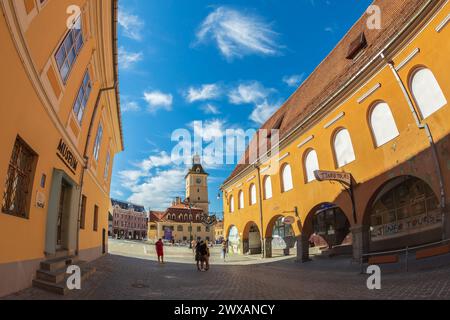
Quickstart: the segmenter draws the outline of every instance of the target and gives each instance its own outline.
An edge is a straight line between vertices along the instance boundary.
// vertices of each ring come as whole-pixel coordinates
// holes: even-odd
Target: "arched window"
[[[370,123],[375,141],[377,147],[381,146],[397,137],[399,133],[398,129],[390,108],[388,104],[384,102],[380,102],[374,106],[371,112],[370,117]]]
[[[232,195],[229,200],[229,205],[230,213],[233,213],[234,211],[234,198]]]
[[[189,215],[185,214],[184,219],[186,221],[188,221],[188,216]]]
[[[181,221],[183,221],[183,216],[181,214],[179,217],[180,222]]]
[[[271,178],[270,176],[266,176],[264,179],[264,198],[267,200],[272,198],[272,185]]]
[[[314,181],[316,178],[314,174],[315,171],[319,170],[319,166],[318,157],[316,151],[312,149],[313,150],[308,151],[308,152],[305,158],[305,165],[306,179],[307,183]]]
[[[250,187],[250,193],[249,191],[250,197],[250,205],[255,205],[257,201],[257,197],[256,188],[255,184],[252,184]]]
[[[342,129],[335,134],[334,143],[334,148],[338,169],[354,161],[356,158],[353,147],[351,138],[348,129]]]
[[[189,220],[192,221],[193,219],[193,217],[191,213],[189,216]]]
[[[411,90],[418,107],[420,110],[421,114],[424,119],[428,117],[435,112],[440,109],[448,103],[437,80],[431,70],[426,68],[421,68],[414,73],[411,82]]]
[[[281,175],[282,183],[282,192],[286,192],[292,190],[293,188],[293,183],[291,166],[288,164],[287,164],[282,167],[282,177]]]
[[[238,203],[238,207],[239,209],[243,209],[244,207],[244,194],[242,190],[240,191],[239,192]]]

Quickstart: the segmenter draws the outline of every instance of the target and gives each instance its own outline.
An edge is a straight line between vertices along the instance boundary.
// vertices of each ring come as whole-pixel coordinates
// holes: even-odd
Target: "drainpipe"
[[[425,130],[428,139],[431,147],[433,158],[434,163],[436,168],[436,172],[439,180],[440,192],[440,205],[442,220],[443,227],[442,228],[442,237],[444,241],[446,239],[445,220],[446,198],[445,193],[444,182],[441,168],[440,166],[438,154],[435,142],[433,138],[432,133],[428,124],[426,123],[422,123],[416,110],[414,106],[413,100],[407,90],[405,85],[402,80],[398,72],[395,67],[394,62],[386,58],[383,52],[380,55],[387,63],[395,76],[396,80],[400,87],[407,102],[411,112],[415,120],[416,124],[419,129]]]
[[[260,166],[257,164],[255,164],[254,167],[257,171],[258,186],[259,192],[259,203],[260,223],[260,228],[261,228],[260,232],[261,236],[261,241],[262,257],[264,260],[265,256],[265,242],[264,235],[265,237],[264,230],[263,219],[262,196],[261,181],[261,177]]]
[[[98,108],[102,94],[105,92],[113,90],[117,90],[117,82],[115,82],[114,86],[110,87],[103,88],[99,90],[94,108],[93,115],[92,115],[89,127],[85,146],[83,156],[85,163],[82,169],[80,180],[80,189],[79,204],[77,230],[76,254],[77,256],[79,253],[79,239],[81,220],[81,215],[83,191],[83,188],[85,173],[88,168],[89,160],[88,151],[90,143],[92,137],[92,133],[94,125],[94,120],[97,118]]]

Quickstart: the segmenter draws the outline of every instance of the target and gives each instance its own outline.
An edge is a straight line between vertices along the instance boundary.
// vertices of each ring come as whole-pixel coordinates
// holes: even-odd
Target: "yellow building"
[[[326,240],[329,246],[337,248],[345,241],[353,243],[353,257],[358,260],[363,253],[402,248],[428,243],[450,237],[449,207],[450,197],[450,108],[448,101],[450,94],[450,75],[448,71],[450,52],[449,1],[403,0],[382,1],[378,0],[373,3],[380,9],[381,17],[366,14],[360,18],[335,48],[287,101],[260,129],[279,132],[279,144],[271,144],[273,152],[260,154],[256,161],[251,161],[251,147],[245,154],[245,164],[239,165],[222,186],[226,233],[232,247],[242,253],[264,251],[266,257],[272,256],[272,247],[282,244],[285,252],[296,245],[298,260],[308,260],[309,242],[313,234]],[[335,181],[318,181],[315,173],[318,169],[332,172],[319,178],[351,178],[354,203],[341,184]],[[266,138],[252,141],[251,146],[266,144]],[[381,29],[375,26],[380,17]],[[339,177],[334,172],[346,172]]]
[[[114,156],[123,149],[118,91],[117,46],[117,1],[75,0],[0,0],[0,38],[1,48],[0,71],[0,95],[2,99],[0,110],[1,127],[0,134],[0,180],[2,184],[0,222],[0,297],[30,286],[42,262],[57,257],[64,259],[74,255],[83,260],[91,260],[99,257],[107,251],[107,240],[110,181]]]

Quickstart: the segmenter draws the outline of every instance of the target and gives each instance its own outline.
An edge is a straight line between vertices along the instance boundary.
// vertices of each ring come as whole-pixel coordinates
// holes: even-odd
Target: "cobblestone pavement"
[[[92,263],[98,271],[82,284],[82,290],[72,292],[63,297],[32,288],[10,296],[5,299],[66,299],[111,299],[115,300],[142,299],[205,300],[264,299],[286,300],[291,299],[450,299],[450,265],[431,270],[405,273],[389,272],[382,275],[382,290],[369,291],[366,286],[367,275],[360,275],[358,265],[352,265],[348,259],[331,259],[317,258],[313,261],[305,264],[297,264],[293,258],[264,264],[244,265],[212,265],[210,272],[198,272],[193,264],[181,263],[168,263],[162,265],[150,260],[109,254]]]

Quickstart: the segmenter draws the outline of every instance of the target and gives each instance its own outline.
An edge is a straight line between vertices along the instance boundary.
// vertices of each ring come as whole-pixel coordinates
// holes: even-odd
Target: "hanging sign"
[[[351,185],[352,181],[352,177],[350,173],[341,172],[327,171],[318,170],[313,173],[318,181],[337,181],[345,184],[349,186]]]
[[[286,217],[282,219],[282,222],[286,225],[291,225],[295,223],[295,218],[291,216],[287,217]]]

